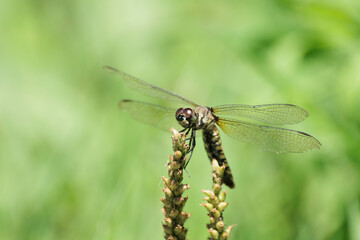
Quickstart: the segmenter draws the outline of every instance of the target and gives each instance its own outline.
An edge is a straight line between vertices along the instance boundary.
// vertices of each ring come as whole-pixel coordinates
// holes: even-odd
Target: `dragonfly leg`
[[[190,133],[191,128],[188,128],[186,133],[184,134],[188,135],[189,131]]]
[[[190,153],[190,155],[184,167],[185,170],[187,166],[190,161],[191,158],[195,147],[196,145],[196,131],[194,130],[192,130],[189,144],[189,149],[187,153]]]
[[[195,147],[195,131],[194,129],[191,133],[191,136],[188,138],[184,140],[189,141],[189,148],[187,152],[187,154],[191,152],[192,152]]]
[[[192,128],[186,128],[182,130],[179,132],[184,132],[186,130],[185,136],[187,136]],[[186,138],[185,141],[189,141],[189,145],[191,146],[192,139],[192,135],[191,134],[190,138]]]
[[[185,135],[189,135],[188,134],[191,129],[192,128],[185,128],[180,131],[181,132],[185,132],[183,131],[187,130],[185,134]]]

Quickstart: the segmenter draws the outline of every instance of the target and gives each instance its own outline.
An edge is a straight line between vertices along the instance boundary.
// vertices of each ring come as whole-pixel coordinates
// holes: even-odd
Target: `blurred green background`
[[[233,172],[236,188],[227,192],[229,204],[224,216],[226,224],[236,224],[230,239],[307,240],[360,239],[359,187],[360,175],[360,1],[288,1],[284,0],[252,1],[167,1],[163,0],[47,1],[43,0],[23,1],[0,2],[0,239],[162,239],[162,219],[160,199],[163,195],[160,177],[167,174],[165,165],[171,150],[171,135],[131,119],[127,113],[118,110],[117,103],[122,98],[140,99],[155,103],[165,103],[154,99],[146,98],[128,88],[121,79],[102,69],[103,64],[113,66],[156,85],[172,90],[199,103],[211,106],[230,103],[256,104],[275,103],[292,103],[307,109],[311,115],[305,122],[291,127],[312,134],[323,143],[322,149],[300,154],[287,154],[279,155],[258,151],[256,146],[236,141],[222,134],[225,151]],[[186,224],[189,229],[188,239],[205,239],[208,235],[205,225],[209,220],[203,207],[201,189],[211,188],[210,164],[200,141],[188,167],[191,176],[184,179],[192,187],[187,193],[189,200],[185,210],[193,215]]]

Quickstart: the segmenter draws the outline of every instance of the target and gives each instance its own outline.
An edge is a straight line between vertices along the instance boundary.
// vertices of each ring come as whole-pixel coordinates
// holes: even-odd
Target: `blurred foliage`
[[[142,99],[154,103],[164,103],[154,99],[148,99],[132,91],[118,78],[100,68],[104,65],[111,65],[154,84],[177,92],[201,104],[216,105],[231,103],[257,104],[270,103],[292,103],[303,107],[311,113],[309,119],[293,128],[311,133],[323,143],[323,149],[301,154],[287,154],[279,155],[258,151],[256,147],[223,136],[224,148],[233,172],[236,188],[228,193],[229,208],[225,215],[226,222],[237,224],[232,233],[232,239],[274,239],[321,240],[360,239],[359,187],[360,153],[360,0],[333,1],[246,0],[242,1],[132,1],[128,0],[76,1],[15,0],[0,2],[0,239],[162,239],[161,176],[166,174],[165,164],[171,151],[171,135],[135,121],[117,109],[117,102],[124,98]],[[199,205],[202,201],[201,189],[211,187],[211,168],[202,144],[199,142],[188,169],[191,177],[184,180],[192,186],[186,210],[193,215],[187,223],[190,239],[205,239],[208,235],[205,225],[207,221],[206,211]]]

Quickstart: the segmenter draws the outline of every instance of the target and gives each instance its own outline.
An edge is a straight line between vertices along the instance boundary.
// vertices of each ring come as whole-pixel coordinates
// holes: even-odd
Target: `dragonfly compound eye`
[[[179,108],[176,112],[175,116],[177,117],[181,112],[182,114],[183,108]]]
[[[186,120],[186,117],[181,113],[176,116],[177,121],[181,122],[182,121]]]
[[[193,110],[189,108],[184,108],[186,109],[181,108],[179,109],[178,109],[175,116],[176,116],[176,119],[181,126],[185,128],[189,128],[192,122],[193,116]]]
[[[193,113],[193,110],[189,108],[185,108],[183,111],[183,113],[187,119],[188,118],[191,117]]]
[[[183,113],[184,111],[184,109],[183,108],[179,108],[176,112],[175,116],[177,121],[180,121],[178,122],[186,120],[186,118]]]

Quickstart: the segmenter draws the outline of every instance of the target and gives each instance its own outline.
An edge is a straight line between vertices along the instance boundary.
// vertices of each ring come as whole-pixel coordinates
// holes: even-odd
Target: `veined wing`
[[[224,118],[219,118],[218,123],[220,127],[226,134],[239,140],[249,142],[258,145],[259,149],[261,150],[279,153],[294,152],[298,153],[303,152],[315,148],[321,148],[321,143],[317,139],[306,133],[298,131],[288,129],[273,127],[259,125],[242,121],[235,120]]]
[[[149,96],[163,99],[183,104],[185,103],[194,106],[198,106],[198,105],[191,101],[177,94],[162,88],[156,86],[130,75],[115,68],[109,66],[105,66],[104,68],[116,73],[123,77],[123,78],[128,86],[133,89]]]
[[[175,115],[177,108],[172,108],[164,107],[144,102],[128,100],[123,100],[119,102],[119,109],[129,112],[131,116],[135,119],[154,126],[163,130],[169,132],[170,128],[178,126],[178,124],[176,120]]]
[[[309,116],[308,112],[304,109],[295,105],[289,104],[276,104],[254,105],[249,105],[235,104],[233,105],[224,105],[213,107],[213,112],[217,115],[229,115],[236,116],[253,119],[259,121],[270,124],[295,124],[300,122],[304,120]]]

